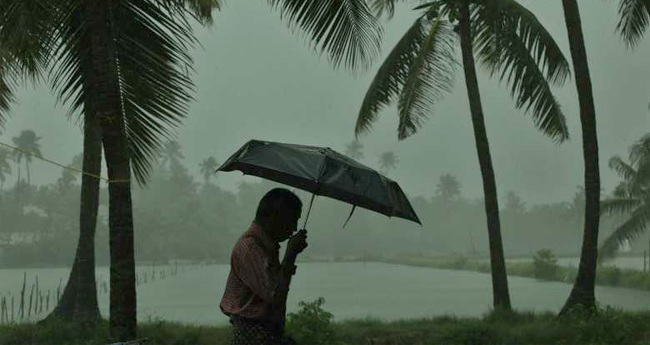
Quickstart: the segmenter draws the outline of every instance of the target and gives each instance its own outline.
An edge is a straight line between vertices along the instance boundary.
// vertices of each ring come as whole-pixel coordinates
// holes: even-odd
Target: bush
[[[323,345],[329,344],[333,335],[333,329],[332,324],[333,314],[322,309],[322,305],[325,303],[325,299],[321,297],[312,302],[299,302],[299,305],[302,309],[296,313],[288,313],[287,331],[295,339],[298,344]]]
[[[543,249],[536,252],[533,263],[534,269],[534,277],[540,279],[551,280],[556,279],[559,268],[558,261],[550,250]]]
[[[606,266],[597,271],[597,283],[601,283],[604,285],[615,286],[619,286],[621,282],[622,275],[622,271],[618,267],[612,266]]]

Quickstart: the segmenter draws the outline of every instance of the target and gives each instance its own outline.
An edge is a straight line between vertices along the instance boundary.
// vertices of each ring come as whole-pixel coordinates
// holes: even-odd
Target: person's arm
[[[274,296],[274,305],[282,305],[286,304],[289,288],[290,290],[291,279],[295,272],[296,268],[295,264],[297,256],[297,253],[292,253],[287,250],[283,261],[281,265],[281,269],[279,283]]]
[[[272,308],[277,314],[275,314],[276,319],[279,323],[278,328],[280,333],[283,333],[286,315],[286,305],[292,276],[295,274],[296,268],[295,264],[297,257],[307,246],[306,238],[307,240],[306,230],[301,230],[291,238],[288,244],[283,261],[281,265],[280,283],[277,290]]]

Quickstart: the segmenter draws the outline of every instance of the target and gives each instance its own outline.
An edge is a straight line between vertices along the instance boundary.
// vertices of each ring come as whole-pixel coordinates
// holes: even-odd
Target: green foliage
[[[312,302],[306,302],[302,301],[298,303],[302,309],[296,313],[289,313],[287,327],[289,334],[300,344],[323,345],[330,344],[333,334],[332,322],[333,316],[330,312],[325,311],[322,307],[325,302],[324,298],[320,297]]]
[[[558,270],[559,268],[557,259],[550,250],[546,249],[541,250],[537,251],[533,258],[534,260],[533,264],[534,268],[534,276],[539,279],[554,280],[557,276]]]

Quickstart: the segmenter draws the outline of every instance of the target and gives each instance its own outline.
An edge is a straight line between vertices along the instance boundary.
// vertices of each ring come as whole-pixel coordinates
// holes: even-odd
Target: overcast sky
[[[317,56],[299,35],[292,33],[264,1],[229,1],[225,9],[216,15],[215,26],[197,32],[204,48],[195,52],[197,93],[188,118],[178,132],[178,139],[184,149],[186,165],[198,176],[198,162],[212,155],[221,162],[250,138],[326,146],[342,151],[346,142],[352,140],[356,116],[367,87],[381,61],[377,60],[371,70],[354,77],[343,71],[333,71],[326,58]],[[489,78],[485,71],[480,70],[479,79],[498,188],[502,200],[508,190],[516,190],[529,204],[568,200],[583,180],[583,166],[577,96],[572,82],[555,91],[568,119],[571,141],[559,146],[535,130],[531,117],[515,109],[506,87]],[[607,161],[613,154],[626,155],[629,146],[650,130],[648,106],[650,99],[650,43],[646,41],[634,51],[629,51],[615,33],[617,1],[584,0],[580,2],[596,102],[603,187],[609,192],[618,180],[607,166]],[[394,151],[401,159],[398,168],[388,174],[400,183],[408,195],[433,195],[438,178],[442,173],[453,173],[462,182],[464,195],[475,199],[483,193],[462,72],[460,68],[455,89],[438,106],[423,129],[413,137],[401,142],[396,139],[396,108],[385,110],[371,133],[362,137],[366,164],[377,166],[378,155],[385,151]],[[45,157],[67,164],[82,148],[81,131],[65,118],[66,106],[57,106],[48,89],[29,87],[18,91],[18,99],[0,141],[7,143],[23,129],[33,129],[41,136],[42,152]],[[528,6],[551,32],[570,59],[561,1],[520,1]],[[409,6],[401,6],[395,18],[385,26],[384,54],[389,51],[415,17]],[[61,174],[58,167],[37,161],[33,165],[33,180],[41,183],[54,181]],[[234,190],[241,179],[239,172],[219,175],[218,180],[223,187]]]

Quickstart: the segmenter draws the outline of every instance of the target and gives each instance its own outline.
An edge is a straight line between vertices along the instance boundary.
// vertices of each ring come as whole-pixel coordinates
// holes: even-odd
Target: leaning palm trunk
[[[586,197],[584,231],[579,269],[573,289],[560,314],[562,314],[579,304],[591,309],[595,306],[595,284],[598,250],[597,252],[599,226],[600,188],[596,118],[591,82],[578,5],[576,0],[562,0],[574,70],[579,102],[583,142],[583,152],[585,168],[585,193]]]
[[[99,198],[100,180],[89,175],[83,174],[81,183],[80,228],[80,233],[74,261],[69,278],[59,303],[46,320],[53,318],[57,319],[74,320],[85,325],[94,325],[100,318],[95,280],[95,238]],[[91,112],[85,111],[84,128],[83,171],[98,176],[101,172],[101,133],[98,121]]]
[[[104,152],[107,165],[109,184],[109,237],[110,259],[110,314],[109,325],[112,338],[118,341],[125,341],[134,339],[136,335],[136,293],[135,286],[133,229],[129,150],[121,105],[118,77],[117,58],[114,52],[113,28],[111,24],[113,13],[117,13],[118,1],[108,0],[102,1],[84,0],[84,11],[90,24],[92,63],[89,79],[91,87],[90,102],[93,112],[100,122]]]
[[[491,267],[492,273],[493,299],[494,309],[510,310],[511,306],[500,226],[498,201],[495,178],[485,125],[473,54],[472,41],[472,35],[470,31],[470,22],[469,3],[460,5],[460,37],[464,71],[476,144],[483,182],[488,231]]]

